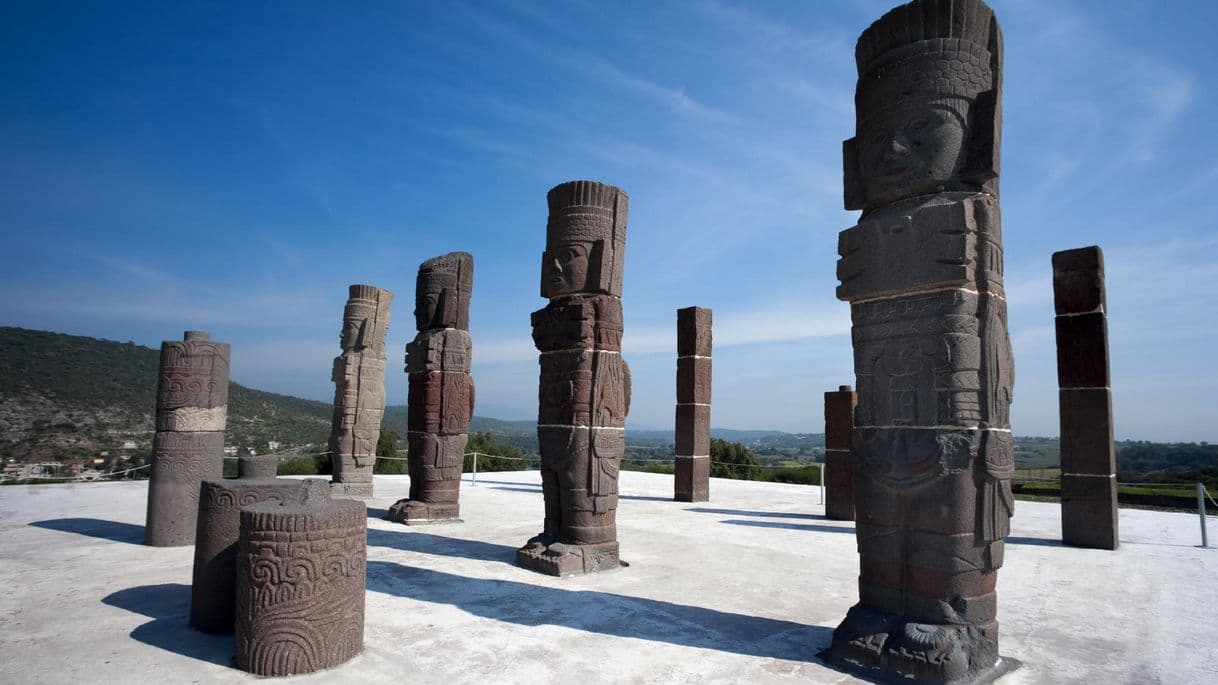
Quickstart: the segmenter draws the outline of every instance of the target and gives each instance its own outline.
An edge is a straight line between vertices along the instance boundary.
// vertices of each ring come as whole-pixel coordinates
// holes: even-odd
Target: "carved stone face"
[[[544,283],[547,287],[549,297],[553,297],[586,291],[588,284],[590,242],[563,242],[546,252],[544,267]]]
[[[868,205],[885,204],[910,197],[942,191],[948,186],[960,167],[967,131],[967,106],[962,106],[963,112],[947,106],[938,104],[908,108],[893,108],[860,122],[858,134],[860,174]]]
[[[343,330],[340,335],[340,343],[343,350],[351,350],[365,347],[363,337],[364,330],[374,313],[371,307],[367,307],[356,304],[349,304],[344,312]]]
[[[414,312],[417,330],[424,330],[434,327],[441,327],[451,322],[438,320],[440,317],[449,318],[451,308],[448,303],[449,291],[437,283],[432,282],[425,290],[417,290],[416,295],[416,304]]]

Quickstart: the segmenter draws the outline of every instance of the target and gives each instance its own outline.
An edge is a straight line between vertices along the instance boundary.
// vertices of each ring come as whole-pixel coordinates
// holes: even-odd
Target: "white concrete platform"
[[[541,527],[542,505],[538,472],[482,473],[476,486],[462,484],[462,524],[410,528],[376,518],[409,488],[406,476],[378,476],[371,507],[365,653],[340,668],[291,680],[364,683],[777,682],[828,683],[855,681],[816,660],[856,595],[857,564],[852,524],[825,520],[816,487],[713,480],[708,504],[672,503],[672,476],[623,472],[618,520],[622,553],[629,569],[561,580],[514,567],[514,550]],[[0,487],[0,683],[137,683],[230,682],[254,679],[231,666],[232,639],[199,634],[187,627],[192,548],[145,548],[141,543],[147,482]],[[1003,683],[1218,683],[1218,549],[1200,549],[1196,515],[1121,510],[1122,547],[1117,553],[1061,547],[1058,506],[1020,501],[999,583],[1001,652],[1025,664]]]

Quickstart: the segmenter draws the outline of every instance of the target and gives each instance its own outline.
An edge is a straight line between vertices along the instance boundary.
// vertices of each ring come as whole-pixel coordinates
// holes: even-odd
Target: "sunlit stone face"
[[[369,320],[375,313],[373,308],[356,304],[349,304],[344,312],[343,328],[340,335],[340,343],[343,350],[350,350],[363,347],[362,333]]]
[[[967,130],[967,104],[958,109],[940,104],[929,104],[925,106],[892,108],[864,119],[860,124],[857,138],[859,147],[859,170],[868,205],[885,204],[915,196],[944,191],[960,168]]]
[[[544,263],[544,281],[548,290],[547,296],[554,297],[585,291],[587,287],[590,244],[585,242],[564,242],[546,252]]]

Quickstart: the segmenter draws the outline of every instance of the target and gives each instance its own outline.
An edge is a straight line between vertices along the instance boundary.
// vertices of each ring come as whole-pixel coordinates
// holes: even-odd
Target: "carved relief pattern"
[[[556,186],[547,196],[549,208],[546,249],[543,255],[541,292],[551,303],[532,315],[533,337],[540,354],[538,435],[545,505],[544,530],[517,552],[517,563],[546,573],[564,575],[614,568],[619,565],[615,523],[618,475],[624,447],[624,426],[630,403],[630,369],[619,353],[622,333],[621,282],[625,244],[627,197],[619,188],[589,181],[576,181]]]
[[[231,633],[234,628],[236,557],[239,537],[241,509],[254,504],[297,499],[307,485],[304,481],[269,479],[264,480],[241,478],[202,481],[192,578],[191,627],[213,633]]]
[[[329,447],[333,469],[333,482],[344,484],[341,490],[350,496],[372,496],[372,473],[382,422],[385,401],[384,378],[386,364],[385,343],[393,294],[389,291],[368,285],[351,285],[340,336],[342,354],[334,360],[332,380],[335,384],[335,398]]]
[[[415,315],[419,333],[406,347],[406,370],[408,374],[408,464],[410,476],[410,496],[389,508],[389,519],[408,524],[459,521],[459,488],[469,424],[474,409],[475,391],[471,374],[472,342],[467,329],[469,304],[472,292],[473,260],[469,253],[456,252],[427,260],[420,267],[417,282]]]
[[[858,225],[840,233],[837,296],[851,303],[857,406],[849,447],[855,465],[854,498],[860,557],[860,600],[836,631],[828,658],[876,677],[948,683],[978,677],[997,661],[996,580],[1013,506],[1010,483],[1014,462],[1008,419],[1014,379],[1002,278],[1002,249],[997,187],[1001,110],[1001,35],[991,10],[979,0],[945,3],[917,0],[892,10],[866,30],[858,41],[857,135],[844,145],[847,208],[864,210]]]
[[[229,376],[230,348],[228,344],[212,342],[207,332],[187,331],[183,341],[165,341],[162,346],[157,393],[156,422],[157,431],[153,444],[145,534],[146,545],[171,546],[192,544],[195,540],[200,483],[207,478],[218,478],[222,473]]]
[[[298,675],[332,667],[352,658],[363,649],[366,560],[366,511],[360,502],[337,500],[323,504],[264,503],[243,509],[236,570],[237,575],[235,637],[237,666],[251,673],[266,676]]]

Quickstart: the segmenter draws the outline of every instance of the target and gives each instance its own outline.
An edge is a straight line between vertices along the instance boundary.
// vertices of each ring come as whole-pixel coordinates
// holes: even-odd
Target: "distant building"
[[[121,447],[123,449],[135,449],[137,446],[136,442],[132,440],[126,440],[122,442]]]
[[[226,446],[224,449],[224,454],[228,456],[237,456],[238,452],[238,446]]]
[[[268,441],[267,445],[269,451],[274,451],[279,449],[281,443],[278,441]]]

